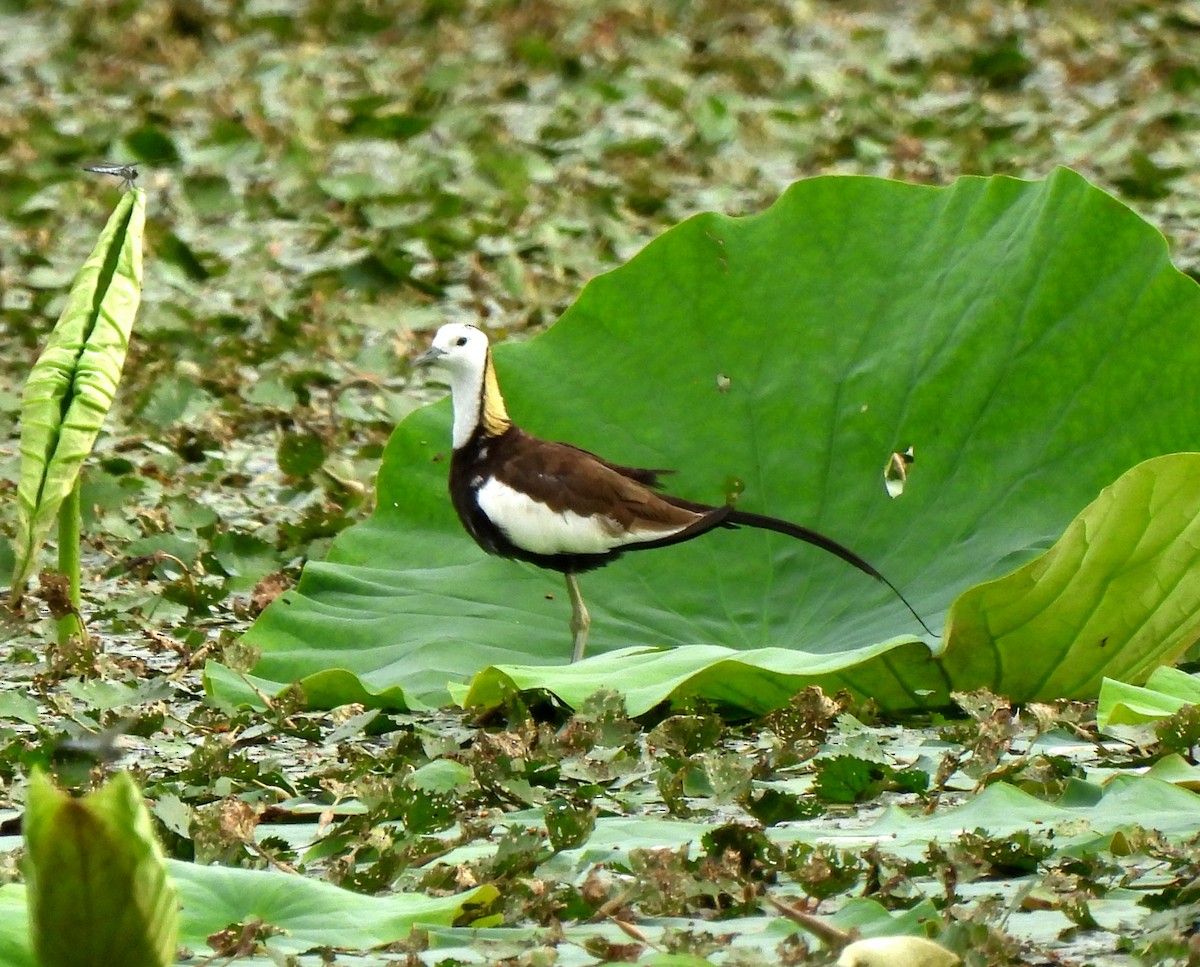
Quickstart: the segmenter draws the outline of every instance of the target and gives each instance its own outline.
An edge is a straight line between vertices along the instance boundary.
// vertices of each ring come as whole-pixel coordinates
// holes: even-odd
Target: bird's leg
[[[571,572],[566,572],[565,576],[569,595],[572,605],[572,614],[569,626],[573,634],[573,646],[572,663],[579,661],[583,657],[590,625],[590,616],[582,597],[576,575]]]

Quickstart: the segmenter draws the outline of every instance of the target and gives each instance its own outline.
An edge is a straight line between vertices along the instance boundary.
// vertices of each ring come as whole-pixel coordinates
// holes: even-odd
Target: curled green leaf
[[[944,663],[949,678],[956,689],[988,687],[1018,701],[1096,697],[1105,678],[1128,682],[1143,682],[1158,665],[1174,663],[1200,636],[1200,453],[1174,453],[1144,461],[1125,472],[1078,515],[1048,551],[1002,578],[976,585],[958,598],[951,611]]]
[[[145,193],[138,188],[125,193],[110,217],[92,253],[75,278],[62,313],[26,384],[21,415],[21,470],[18,488],[18,528],[11,596],[18,599],[36,566],[37,556],[93,444],[114,397],[119,382],[140,297],[142,281],[142,240],[145,217]]]
[[[98,791],[77,799],[58,789],[43,772],[33,772],[25,818],[27,896],[31,939],[41,967],[165,967],[175,961],[178,926],[178,899],[139,789],[132,778],[122,772]]]

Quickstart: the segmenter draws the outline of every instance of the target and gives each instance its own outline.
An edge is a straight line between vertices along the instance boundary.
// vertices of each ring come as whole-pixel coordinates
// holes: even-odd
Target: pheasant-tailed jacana
[[[414,361],[418,364],[435,363],[449,373],[454,415],[449,487],[453,504],[465,529],[486,552],[563,572],[572,604],[573,662],[583,657],[590,620],[577,583],[577,574],[605,565],[625,552],[662,547],[695,538],[717,527],[753,527],[781,533],[827,550],[890,587],[928,633],[933,634],[895,586],[861,557],[824,535],[784,520],[721,506],[711,506],[660,493],[659,476],[670,471],[624,467],[569,444],[542,440],[517,427],[509,417],[501,395],[486,334],[474,326],[456,323],[440,327],[429,349]]]

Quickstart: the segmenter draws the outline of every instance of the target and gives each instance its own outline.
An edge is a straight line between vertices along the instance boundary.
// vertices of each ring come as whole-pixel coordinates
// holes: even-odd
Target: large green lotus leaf
[[[416,894],[400,894],[377,897],[365,896],[307,878],[278,872],[204,866],[169,860],[168,868],[182,902],[179,942],[196,953],[208,950],[207,937],[228,927],[257,919],[280,930],[264,942],[279,955],[292,955],[319,948],[365,950],[404,940],[415,924],[448,926],[461,918],[471,905],[486,905],[497,896],[495,888],[486,885],[451,897],[428,897]],[[0,960],[7,967],[35,967],[25,930],[25,887],[8,883],[0,891]]]
[[[1200,399],[1191,386],[1200,357],[1197,286],[1171,266],[1160,234],[1074,173],[1062,169],[1043,182],[966,178],[942,190],[863,178],[821,178],[799,183],[765,214],[747,218],[701,215],[664,234],[624,267],[593,281],[553,329],[528,343],[498,346],[495,358],[513,417],[537,434],[574,442],[622,463],[679,468],[670,489],[691,499],[720,503],[740,489],[739,506],[814,526],[860,552],[899,585],[931,623],[940,623],[961,593],[1021,567],[1048,549],[1097,494],[1142,460],[1194,446]],[[561,681],[564,672],[600,685],[646,689],[785,694],[804,681],[831,674],[890,709],[945,701],[950,687],[1096,683],[1113,653],[1121,675],[1173,657],[1185,630],[1163,641],[1109,628],[1109,646],[1077,654],[1061,638],[1036,645],[1069,665],[1058,677],[1024,670],[1019,655],[1030,639],[1015,632],[1004,594],[954,609],[944,664],[912,636],[917,625],[887,589],[839,561],[788,538],[741,529],[626,558],[581,580],[593,619],[588,661],[577,670],[552,669],[568,660],[567,603],[559,575],[484,556],[460,529],[445,494],[450,409],[446,402],[414,412],[393,434],[379,476],[377,513],[338,539],[327,561],[308,566],[299,587],[275,601],[247,636],[263,652],[254,674],[279,686],[338,669],[354,674],[368,693],[444,702],[448,683],[465,681],[485,668],[547,666],[546,679],[523,675],[525,688]],[[1081,613],[1105,598],[1106,583],[1036,582],[1046,615],[1036,632],[1073,636]],[[1108,528],[1095,546],[1086,527],[1070,539],[1108,563],[1129,557],[1138,527]],[[902,497],[888,499],[882,473],[892,453],[912,446],[916,456]],[[627,647],[706,645],[691,658],[642,651],[621,656],[622,678],[605,654]],[[1171,606],[1181,629],[1200,608],[1200,595],[1183,580]],[[1126,495],[1135,505],[1157,486],[1138,479]],[[1071,621],[1056,621],[1056,596],[1070,606]],[[1137,621],[1156,607],[1139,600]],[[1118,598],[1106,613],[1124,618]]]

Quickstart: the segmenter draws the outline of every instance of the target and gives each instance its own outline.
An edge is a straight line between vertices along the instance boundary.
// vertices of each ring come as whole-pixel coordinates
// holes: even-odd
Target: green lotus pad
[[[1105,679],[1100,690],[1097,717],[1099,728],[1104,729],[1111,725],[1134,725],[1153,721],[1171,716],[1187,705],[1200,705],[1200,678],[1169,667],[1160,667],[1153,672],[1142,687],[1111,679]]]
[[[498,895],[494,887],[483,886],[455,896],[434,898],[416,894],[398,894],[378,897],[366,896],[311,879],[279,872],[203,866],[179,861],[168,861],[169,872],[182,900],[179,943],[198,954],[208,950],[207,937],[228,927],[260,920],[278,932],[265,931],[265,945],[280,958],[316,949],[365,950],[405,940],[415,924],[448,926],[468,915],[472,906],[486,906]],[[0,888],[0,956],[5,967],[37,967],[26,938],[24,885],[10,883]]]
[[[429,704],[496,700],[507,688],[547,688],[572,704],[600,685],[621,690],[638,711],[676,696],[699,695],[755,711],[774,707],[809,681],[849,688],[891,710],[946,704],[950,690],[987,686],[1018,700],[1095,697],[1103,676],[1135,682],[1178,657],[1199,636],[1200,456],[1179,452],[1195,444],[1200,402],[1192,384],[1200,365],[1200,295],[1194,282],[1171,267],[1163,237],[1122,205],[1066,169],[1041,182],[968,177],[941,189],[864,178],[822,177],[794,185],[769,211],[749,218],[698,215],[658,238],[628,264],[592,281],[552,330],[495,352],[511,415],[533,433],[578,444],[624,464],[675,468],[671,492],[717,505],[736,492],[740,506],[813,526],[862,554],[898,585],[943,638],[921,642],[915,621],[884,587],[830,556],[782,536],[738,529],[622,559],[580,581],[593,618],[588,660],[569,668],[568,600],[559,574],[485,556],[458,526],[446,493],[450,411],[447,401],[416,411],[397,428],[383,457],[375,516],[340,535],[326,561],[309,564],[298,587],[276,599],[246,636],[262,653],[253,673],[267,692],[301,681],[313,703]],[[915,456],[901,497],[887,496],[883,468],[911,446]],[[224,701],[240,698],[241,678],[211,671],[207,687]]]

